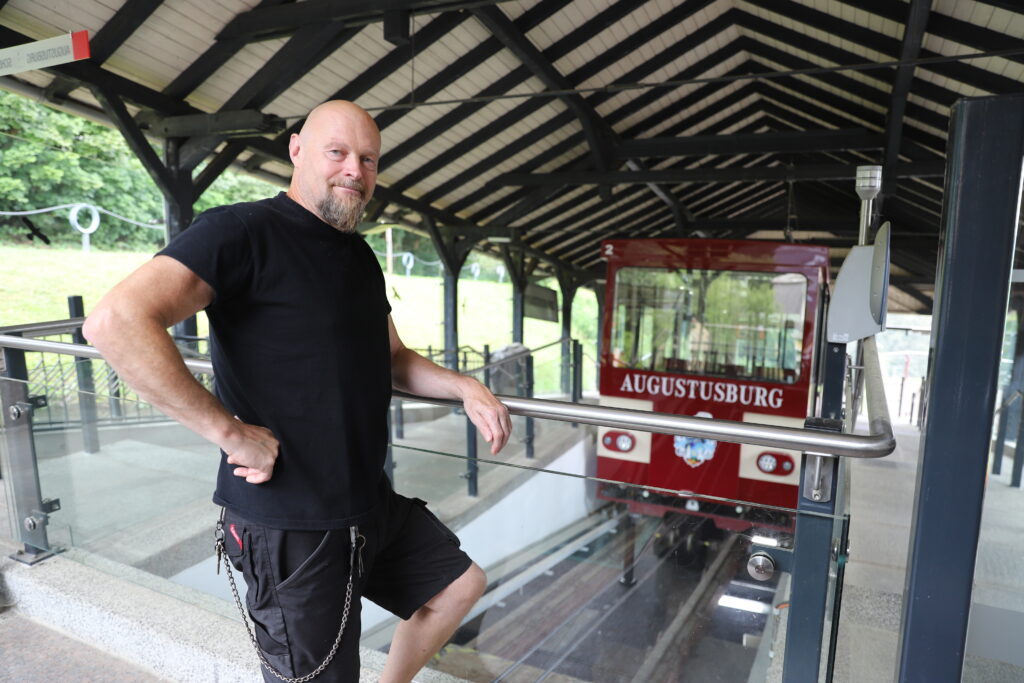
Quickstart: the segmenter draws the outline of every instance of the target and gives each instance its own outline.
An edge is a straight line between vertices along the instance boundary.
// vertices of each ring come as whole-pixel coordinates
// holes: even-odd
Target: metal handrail
[[[0,327],[0,336],[17,333],[27,337],[43,336],[52,334],[69,333],[74,331],[81,327],[85,320],[83,316],[68,319],[44,322],[25,323]]]
[[[821,455],[872,458],[882,457],[892,452],[896,444],[888,414],[876,348],[873,338],[864,341],[865,376],[870,435],[858,435],[704,418],[500,395],[498,397],[513,415],[701,438],[811,452]],[[91,346],[30,339],[0,334],[0,347],[72,355],[77,357],[102,359],[100,352]],[[459,406],[461,401],[420,396],[395,390],[395,397],[442,405]],[[192,372],[213,374],[212,362],[203,360],[185,359],[185,364]]]

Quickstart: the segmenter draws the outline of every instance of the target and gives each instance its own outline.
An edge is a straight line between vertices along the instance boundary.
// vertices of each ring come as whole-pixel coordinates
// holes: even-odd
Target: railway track
[[[673,546],[661,555],[654,553],[654,536],[664,531],[661,520],[645,517],[633,520],[633,531],[621,513],[611,520],[597,519],[589,533],[584,532],[555,550],[558,559],[527,578],[515,573],[488,591],[502,596],[462,628],[431,667],[474,681],[567,683],[575,681],[610,682],[700,680],[688,676],[684,659],[702,653],[702,640],[709,635],[712,612],[746,555],[736,536],[711,544],[704,570],[680,565]],[[729,642],[731,653],[726,668],[739,672],[753,660],[754,652]],[[633,545],[633,584],[625,585],[623,560]],[[513,589],[500,592],[503,584],[514,582]]]

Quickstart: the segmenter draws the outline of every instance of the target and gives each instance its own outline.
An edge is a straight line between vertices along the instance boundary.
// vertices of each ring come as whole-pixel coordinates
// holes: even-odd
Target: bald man
[[[294,171],[288,192],[266,200],[217,208],[200,214],[191,227],[106,295],[87,319],[82,332],[141,397],[221,448],[214,501],[223,509],[217,528],[219,547],[248,583],[247,601],[266,681],[317,674],[317,681],[357,681],[359,672],[360,597],[365,596],[400,617],[381,681],[408,681],[444,644],[485,589],[484,572],[460,549],[458,540],[420,501],[395,494],[383,470],[388,438],[386,419],[392,387],[425,395],[462,399],[467,413],[497,454],[512,433],[507,409],[479,382],[439,367],[404,346],[391,319],[381,270],[372,251],[354,229],[375,186],[382,139],[372,117],[353,103],[332,100],[315,108],[288,146]],[[207,392],[188,372],[165,329],[204,308],[208,315],[217,393]]]

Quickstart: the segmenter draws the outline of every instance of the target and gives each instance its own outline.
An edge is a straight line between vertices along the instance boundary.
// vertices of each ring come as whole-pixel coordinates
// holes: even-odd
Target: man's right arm
[[[117,285],[99,302],[83,325],[83,334],[102,354],[123,380],[137,392],[139,396],[182,424],[220,447],[228,456],[228,462],[237,466],[233,473],[252,483],[261,483],[270,479],[278,451],[278,442],[270,431],[262,427],[246,424],[233,417],[216,398],[195,379],[185,365],[166,329],[204,308],[213,300],[214,292],[209,285],[183,264],[168,256],[156,256]]]

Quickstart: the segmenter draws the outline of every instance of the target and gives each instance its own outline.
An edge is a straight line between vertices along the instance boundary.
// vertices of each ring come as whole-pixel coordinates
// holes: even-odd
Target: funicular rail
[[[622,428],[803,451],[820,455],[865,458],[885,457],[895,449],[895,441],[886,403],[876,344],[873,338],[863,340],[864,373],[870,432],[867,436],[685,416],[501,395],[497,396],[507,407],[512,415]],[[68,355],[84,358],[102,359],[100,352],[91,346],[24,338],[10,335],[0,335],[0,347]],[[395,397],[440,405],[459,406],[460,401],[425,397],[395,390]],[[184,359],[188,368],[196,373],[213,374],[212,363],[204,360]]]

